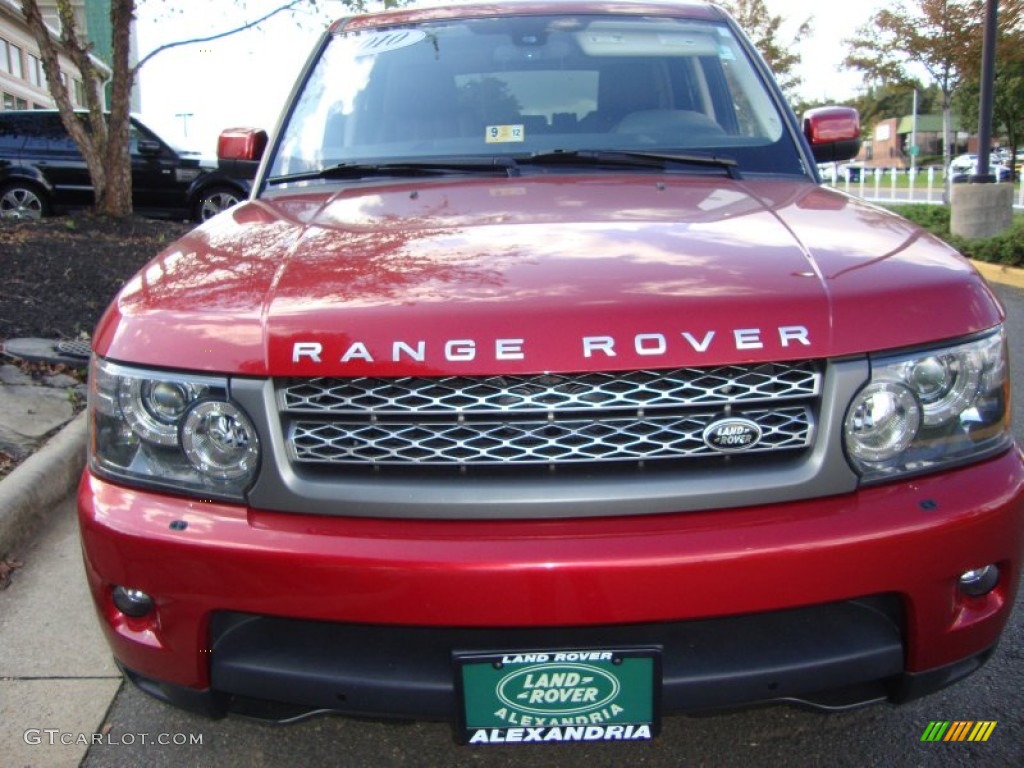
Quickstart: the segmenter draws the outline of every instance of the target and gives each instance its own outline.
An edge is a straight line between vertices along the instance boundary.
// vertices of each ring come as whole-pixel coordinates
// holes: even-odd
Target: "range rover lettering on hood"
[[[452,339],[430,345],[424,340],[395,340],[387,353],[373,350],[366,342],[355,340],[336,350],[326,350],[323,343],[311,340],[295,341],[292,348],[292,362],[324,363],[325,358],[343,363],[358,362],[368,363],[408,361],[422,363],[442,360],[450,362],[471,362],[489,354],[494,360],[526,360],[528,353],[527,341],[522,338],[499,338],[491,342],[481,343],[474,339]],[[788,325],[768,329],[756,328],[732,329],[726,332],[711,330],[700,333],[685,331],[674,334],[656,332],[635,334],[631,338],[606,335],[584,336],[579,341],[578,351],[585,360],[602,356],[614,358],[624,346],[638,356],[655,357],[669,354],[673,345],[680,345],[699,354],[707,353],[715,345],[727,345],[738,351],[763,349],[769,341],[777,342],[780,348],[787,349],[796,346],[811,347],[809,328],[799,325]]]

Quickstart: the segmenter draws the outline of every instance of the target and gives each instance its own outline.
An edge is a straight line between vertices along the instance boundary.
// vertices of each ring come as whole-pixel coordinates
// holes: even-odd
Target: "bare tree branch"
[[[234,28],[210,36],[172,42],[158,47],[140,59],[133,69],[136,73],[146,62],[161,52],[174,48],[194,44],[208,42],[233,35],[257,26],[283,12],[291,10],[297,6],[305,3],[309,0],[294,0],[277,8],[256,20]]]

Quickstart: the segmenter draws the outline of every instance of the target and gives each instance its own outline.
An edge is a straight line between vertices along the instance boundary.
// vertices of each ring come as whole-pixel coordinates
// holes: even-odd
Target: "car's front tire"
[[[50,213],[50,207],[48,199],[43,189],[34,183],[27,181],[10,181],[0,185],[0,218],[6,218],[22,220],[42,218]]]
[[[239,203],[244,198],[237,189],[226,186],[216,186],[203,190],[194,207],[193,214],[194,220],[200,223],[204,222],[221,212]]]

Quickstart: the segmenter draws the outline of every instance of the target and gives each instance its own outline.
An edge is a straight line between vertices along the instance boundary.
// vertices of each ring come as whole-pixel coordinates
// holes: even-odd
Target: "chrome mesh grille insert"
[[[707,369],[688,368],[663,371],[640,371],[620,373],[551,374],[527,376],[462,377],[381,379],[377,378],[338,379],[322,378],[292,382],[280,390],[281,411],[332,414],[371,414],[412,413],[423,415],[439,413],[571,410],[578,409],[631,409],[674,408],[700,405],[763,402],[814,397],[819,393],[820,375],[812,365],[796,363],[722,367]]]
[[[370,463],[479,464],[571,462],[657,459],[717,455],[703,440],[703,432],[717,417],[712,411],[683,417],[611,418],[598,421],[574,419],[552,421],[508,422],[472,422],[460,424],[382,424],[360,425],[307,422],[296,422],[292,442],[297,460],[333,463]],[[775,411],[745,411],[743,416],[761,425],[764,433],[758,445],[747,452],[807,447],[810,430],[809,410],[797,407]]]
[[[519,376],[379,379],[375,378],[287,380],[278,383],[278,405],[291,461],[304,465],[407,466],[461,466],[628,462],[722,456],[704,437],[705,429],[724,419],[743,419],[756,425],[760,437],[744,454],[804,449],[811,445],[822,373],[810,362],[697,369]]]

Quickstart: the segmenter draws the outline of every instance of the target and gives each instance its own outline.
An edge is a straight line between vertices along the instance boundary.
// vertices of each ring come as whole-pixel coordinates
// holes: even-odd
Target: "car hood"
[[[156,257],[126,285],[97,328],[94,346],[98,353],[123,362],[256,375],[467,375],[679,367],[842,356],[931,342],[990,328],[1001,320],[998,304],[974,269],[949,247],[896,216],[810,182],[746,181],[688,176],[619,174],[319,185],[276,191],[269,199],[242,204],[200,227]]]

